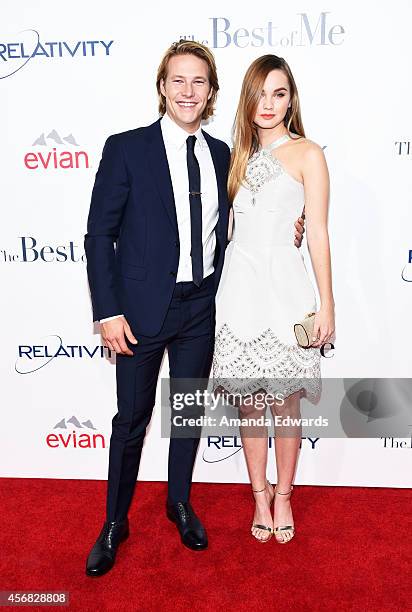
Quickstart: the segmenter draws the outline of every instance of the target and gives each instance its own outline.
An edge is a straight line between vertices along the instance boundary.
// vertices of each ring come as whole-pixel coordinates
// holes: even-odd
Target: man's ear
[[[166,94],[164,84],[164,79],[161,79],[160,84],[160,90],[162,94],[162,95],[166,97]]]
[[[208,100],[210,100],[212,96],[213,92],[213,88],[211,86],[208,96]]]

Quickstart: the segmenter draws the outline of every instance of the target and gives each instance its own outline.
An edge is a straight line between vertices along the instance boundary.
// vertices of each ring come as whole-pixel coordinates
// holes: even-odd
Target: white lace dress
[[[222,387],[230,393],[251,393],[262,390],[272,393],[283,392],[285,397],[302,388],[302,395],[314,403],[320,394],[320,352],[318,348],[305,349],[298,346],[293,329],[294,323],[304,318],[306,314],[316,310],[316,297],[301,252],[294,244],[294,223],[302,213],[304,206],[304,186],[286,172],[271,150],[286,140],[288,136],[278,139],[271,147],[261,149],[250,158],[246,172],[247,185],[241,187],[233,202],[234,224],[231,243],[227,246],[224,265],[216,299],[216,335],[212,371],[212,389]]]

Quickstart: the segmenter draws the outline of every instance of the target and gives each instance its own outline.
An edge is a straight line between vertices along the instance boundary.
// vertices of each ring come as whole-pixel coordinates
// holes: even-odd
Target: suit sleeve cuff
[[[100,320],[99,322],[102,323],[118,318],[124,316],[123,314],[118,314],[120,315],[116,315],[109,317],[101,319]]]

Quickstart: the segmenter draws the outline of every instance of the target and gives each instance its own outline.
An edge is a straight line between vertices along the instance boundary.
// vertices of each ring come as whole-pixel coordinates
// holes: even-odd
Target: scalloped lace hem
[[[282,342],[269,327],[251,340],[245,341],[236,336],[231,330],[229,325],[225,323],[219,329],[216,335],[211,377],[212,389],[215,390],[219,388],[234,394],[251,394],[261,391],[273,394],[280,392],[286,397],[297,391],[302,390],[302,395],[314,404],[319,400],[321,389],[320,354],[319,349],[315,348],[304,349],[298,345],[290,345]]]

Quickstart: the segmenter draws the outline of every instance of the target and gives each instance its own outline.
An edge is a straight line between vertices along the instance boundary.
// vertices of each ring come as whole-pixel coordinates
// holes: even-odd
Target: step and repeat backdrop
[[[116,412],[115,359],[101,343],[98,325],[93,324],[87,280],[83,244],[92,187],[105,140],[109,135],[153,122],[158,118],[155,76],[162,54],[171,43],[183,37],[208,44],[215,53],[221,85],[216,115],[204,128],[230,145],[233,121],[244,71],[257,56],[272,53],[285,57],[292,68],[300,94],[306,135],[324,148],[331,176],[330,229],[337,328],[335,346],[322,360],[323,377],[411,377],[412,240],[411,236],[412,148],[410,61],[412,7],[408,1],[347,3],[335,1],[287,2],[242,6],[236,1],[170,4],[164,1],[142,4],[125,0],[74,2],[64,6],[45,0],[38,2],[4,3],[0,31],[0,176],[1,212],[0,235],[1,311],[2,316],[0,466],[1,476],[106,479],[111,420]],[[303,438],[296,482],[302,484],[410,487],[411,483],[412,438],[379,437],[371,439]],[[202,440],[193,479],[214,482],[247,482],[247,474],[239,437],[217,436]],[[168,440],[160,437],[160,390],[142,457],[140,479],[166,480]],[[304,244],[301,250],[313,279],[309,257]],[[169,374],[166,354],[160,376]],[[274,479],[274,458],[268,475]]]

